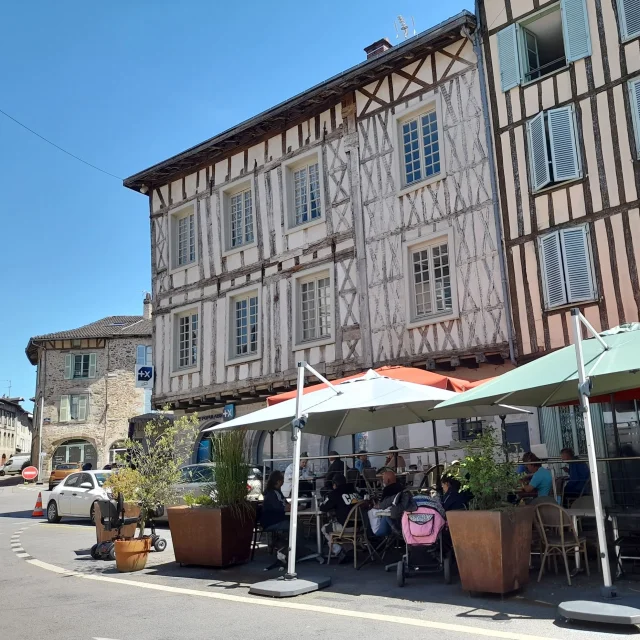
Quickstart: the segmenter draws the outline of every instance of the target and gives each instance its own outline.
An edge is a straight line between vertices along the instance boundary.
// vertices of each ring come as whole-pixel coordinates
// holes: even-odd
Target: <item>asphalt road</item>
[[[197,582],[171,574],[158,577],[144,575],[121,577],[85,561],[86,571],[68,570],[81,564],[71,551],[92,538],[91,528],[83,524],[62,526],[41,524],[30,517],[37,493],[19,486],[16,480],[0,479],[0,638],[64,640],[158,640],[227,638],[232,639],[300,639],[345,640],[355,638],[390,640],[416,635],[446,640],[489,637],[519,640],[573,638],[594,640],[614,637],[609,633],[557,626],[551,616],[494,617],[492,613],[468,607],[458,609],[438,603],[417,603],[410,600],[389,600],[369,595],[343,596],[339,593],[326,591],[312,597],[283,601],[256,599],[246,595],[246,585],[228,583],[228,589],[212,583],[211,572],[202,575],[208,578]],[[612,629],[616,635],[636,632],[625,629]]]

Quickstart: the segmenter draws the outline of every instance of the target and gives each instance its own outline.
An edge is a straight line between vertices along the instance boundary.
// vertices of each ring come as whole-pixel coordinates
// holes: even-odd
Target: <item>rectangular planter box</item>
[[[534,507],[519,507],[505,512],[489,511],[448,511],[447,516],[463,590],[471,592],[480,592],[505,594],[519,589],[528,584]]]
[[[246,515],[243,519],[239,519],[231,510],[205,507],[176,506],[167,508],[169,522],[176,562],[186,565],[199,565],[221,567],[247,562],[250,556],[254,522],[253,514]]]

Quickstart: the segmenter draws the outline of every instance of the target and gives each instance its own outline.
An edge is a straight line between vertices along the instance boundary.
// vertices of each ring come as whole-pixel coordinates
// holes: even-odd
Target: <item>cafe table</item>
[[[591,506],[586,508],[575,508],[565,509],[571,518],[574,529],[578,535],[578,519],[587,517],[592,518],[596,517],[595,509]],[[575,552],[576,570],[581,570],[581,558],[578,546],[576,547]]]
[[[312,504],[309,508],[302,509],[298,508],[298,517],[309,516],[315,516],[316,522],[316,537],[317,549],[316,553],[309,554],[296,560],[298,562],[315,559],[321,564],[324,562],[322,551],[322,546],[321,521],[323,513],[319,508],[318,493],[313,493]],[[297,502],[308,502],[309,498],[307,497],[300,497]],[[290,512],[287,512],[287,516],[290,516]]]

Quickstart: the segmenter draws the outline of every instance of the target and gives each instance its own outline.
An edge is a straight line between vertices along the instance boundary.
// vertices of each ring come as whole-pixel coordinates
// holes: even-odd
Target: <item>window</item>
[[[457,420],[458,437],[457,440],[462,441],[469,441],[474,440],[477,436],[482,434],[483,430],[483,420],[472,420],[463,418]]]
[[[576,123],[573,105],[541,112],[527,123],[527,130],[529,146],[529,163],[531,188],[534,192],[550,185],[581,177],[582,171],[577,145],[577,134]]]
[[[640,0],[618,0],[618,10],[620,25],[621,36],[623,40],[629,40],[640,35]]]
[[[78,379],[95,378],[96,374],[97,358],[97,354],[65,354],[65,379]]]
[[[198,365],[198,346],[199,318],[197,310],[190,310],[177,314],[174,318],[175,343],[176,347],[175,365],[176,369],[190,369]]]
[[[62,395],[60,402],[60,408],[59,421],[61,422],[78,421],[79,422],[88,420],[88,407],[89,395]]]
[[[330,270],[320,268],[299,276],[296,280],[294,286],[294,326],[295,340],[296,344],[309,343],[315,343],[321,340],[326,343],[332,341],[333,283]]]
[[[240,357],[257,353],[258,347],[258,298],[256,293],[239,298],[234,298],[233,303],[233,340],[232,353],[233,357]]]
[[[136,351],[136,364],[144,366],[152,366],[152,346],[142,345],[138,345]]]
[[[636,158],[640,158],[640,78],[632,80],[628,83],[631,109],[633,117],[637,154],[636,152]],[[638,5],[640,8],[640,0]]]
[[[539,239],[543,284],[546,305],[548,309],[568,304],[596,299],[596,292],[589,238],[588,226],[584,225],[561,230],[543,236]]]
[[[195,205],[192,204],[185,208],[171,214],[171,230],[172,264],[173,268],[180,268],[196,262],[196,232]]]
[[[251,188],[242,192],[235,194],[230,197],[230,211],[231,223],[230,227],[231,235],[231,247],[236,247],[247,244],[251,244],[254,240],[253,221],[252,196]]]
[[[400,130],[402,145],[403,185],[407,186],[438,175],[441,171],[440,152],[440,141],[438,127],[438,116],[435,106],[428,111],[400,122]]]
[[[561,0],[558,4],[545,9],[522,21],[511,25],[500,31],[497,35],[502,90],[506,92],[517,85],[537,80],[564,67],[569,63],[591,55],[591,47],[586,0]]]
[[[285,188],[287,193],[287,227],[291,229],[322,220],[322,197],[321,158],[320,151],[316,149],[301,159],[294,159],[284,165]]]

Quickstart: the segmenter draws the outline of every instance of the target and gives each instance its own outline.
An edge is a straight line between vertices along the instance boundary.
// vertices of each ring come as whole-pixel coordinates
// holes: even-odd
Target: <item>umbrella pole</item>
[[[437,439],[436,420],[432,420],[432,428],[433,440],[435,449],[434,450],[435,465],[436,471],[436,487],[439,491],[441,488],[440,474],[439,465],[439,454],[437,448],[438,444]]]
[[[579,378],[579,393],[583,415],[587,445],[592,492],[596,517],[598,540],[603,574],[604,586],[601,591],[605,597],[612,597],[616,595],[615,589],[612,585],[611,571],[609,562],[605,526],[605,516],[603,511],[598,474],[593,428],[589,406],[589,402],[582,347],[581,322],[581,313],[575,308],[571,310],[576,354],[577,367]]]
[[[271,465],[273,469],[273,463],[274,453],[273,449],[274,439],[274,433],[273,431],[269,431],[270,439],[270,453]]]

